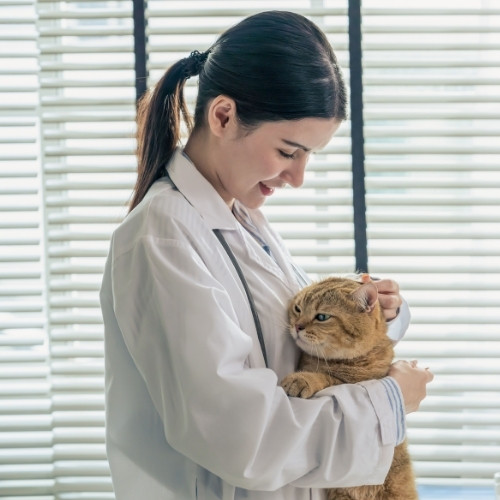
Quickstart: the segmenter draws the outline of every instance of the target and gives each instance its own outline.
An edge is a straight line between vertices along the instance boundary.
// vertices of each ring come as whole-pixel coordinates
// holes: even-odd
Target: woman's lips
[[[264,196],[270,196],[274,193],[275,189],[275,188],[270,187],[260,182],[259,185],[261,191]]]

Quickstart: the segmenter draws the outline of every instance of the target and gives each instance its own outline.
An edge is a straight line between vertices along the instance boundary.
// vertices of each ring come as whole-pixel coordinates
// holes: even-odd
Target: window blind
[[[44,280],[47,306],[46,327],[50,360],[47,365],[50,390],[46,402],[51,412],[43,427],[50,439],[49,454],[37,468],[43,468],[45,487],[27,489],[27,473],[19,477],[19,487],[7,491],[14,496],[22,493],[27,497],[45,494],[60,498],[112,499],[113,495],[104,441],[103,331],[98,296],[104,262],[108,249],[111,232],[124,215],[135,175],[134,140],[135,102],[132,6],[130,1],[55,1],[37,0],[36,7],[38,38],[40,147],[44,212]]]
[[[373,274],[394,277],[399,281],[412,310],[413,319],[405,341],[399,344],[396,354],[403,359],[419,359],[421,365],[430,367],[436,375],[420,411],[408,417],[410,448],[420,483],[451,485],[492,485],[494,473],[500,471],[500,269],[498,257],[500,253],[500,82],[500,4],[496,1],[446,2],[424,1],[415,6],[399,2],[364,0],[362,12],[363,26],[363,55],[368,244],[370,269]]]
[[[31,1],[14,1],[0,2],[0,497],[8,498],[12,495],[49,494],[51,483],[53,437],[51,427],[51,419],[48,350],[45,333],[46,298],[43,286],[44,262],[42,258],[43,240],[41,227],[38,125],[38,60],[35,4]]]

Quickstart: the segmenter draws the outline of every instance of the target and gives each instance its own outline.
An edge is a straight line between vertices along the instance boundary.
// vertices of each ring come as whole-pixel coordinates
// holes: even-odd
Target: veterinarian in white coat
[[[294,500],[322,498],[322,488],[383,482],[391,462],[394,446],[404,437],[404,404],[409,410],[417,408],[431,374],[403,362],[384,380],[334,387],[323,396],[308,400],[287,397],[278,384],[281,378],[295,369],[298,353],[286,328],[286,304],[303,283],[279,237],[270,227],[258,208],[281,185],[300,186],[310,151],[324,147],[345,117],[337,90],[330,88],[330,100],[324,104],[334,114],[317,117],[310,110],[293,119],[268,119],[241,135],[241,128],[256,110],[244,111],[234,90],[203,98],[204,78],[210,80],[210,63],[220,71],[217,61],[231,57],[223,51],[252,32],[251,53],[267,52],[266,34],[275,41],[281,29],[293,29],[303,44],[311,43],[311,33],[321,41],[316,28],[302,17],[286,13],[266,13],[253,17],[218,40],[209,53],[196,53],[172,66],[147,103],[139,137],[139,176],[131,212],[113,235],[101,291],[101,302],[105,325],[106,377],[106,436],[108,457],[117,500],[250,499]],[[179,129],[158,130],[166,113],[180,120],[171,102],[180,102],[183,83],[191,75],[200,73],[201,110],[185,149],[176,149]],[[408,313],[403,303],[399,316],[391,323],[392,336],[399,338],[408,324]],[[383,298],[390,313],[402,302],[396,289]],[[254,304],[254,315],[244,285],[248,287]],[[336,75],[336,87],[343,84]],[[270,75],[267,91],[272,92]]]

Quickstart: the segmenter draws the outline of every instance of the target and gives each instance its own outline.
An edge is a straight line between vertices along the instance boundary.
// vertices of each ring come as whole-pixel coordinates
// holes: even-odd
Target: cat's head
[[[288,311],[290,332],[299,347],[310,355],[324,359],[351,359],[367,353],[386,336],[387,328],[378,300],[378,291],[373,283],[361,283],[349,278],[330,277],[312,284],[298,292],[290,303]]]

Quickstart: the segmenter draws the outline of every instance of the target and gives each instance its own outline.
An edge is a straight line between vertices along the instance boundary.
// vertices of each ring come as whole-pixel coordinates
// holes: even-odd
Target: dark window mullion
[[[368,272],[367,235],[365,188],[363,114],[362,54],[361,33],[361,0],[349,0],[348,5],[349,31],[349,56],[350,78],[350,103],[351,137],[352,182],[353,196],[354,224],[355,251],[356,272]]]
[[[147,66],[147,51],[146,47],[147,43],[145,10],[147,5],[146,0],[133,0],[134,37],[135,71],[136,102],[143,95],[147,88],[148,73]]]

